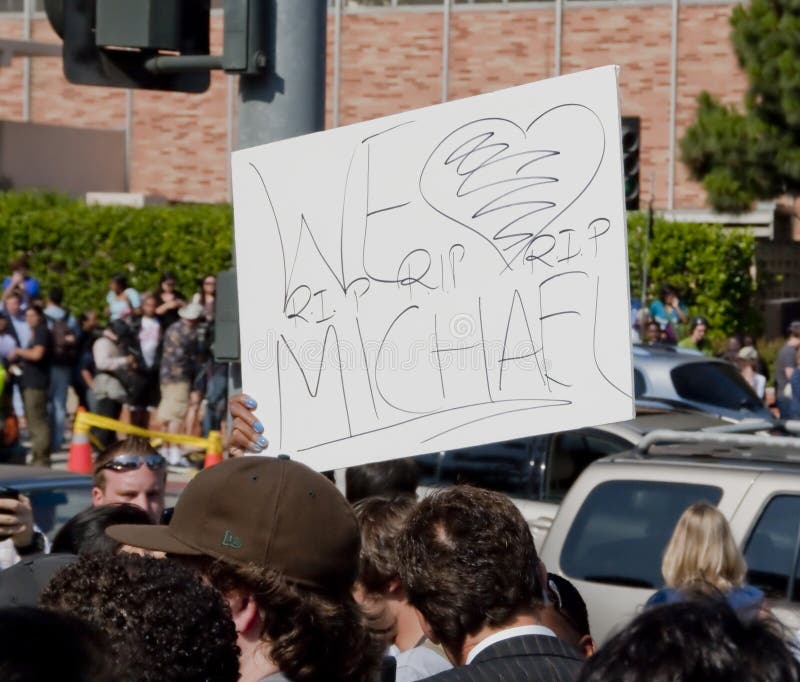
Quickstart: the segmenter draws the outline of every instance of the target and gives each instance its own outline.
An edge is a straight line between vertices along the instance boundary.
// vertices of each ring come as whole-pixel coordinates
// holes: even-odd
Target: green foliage
[[[709,334],[712,339],[718,339],[744,329],[751,330],[758,326],[758,317],[754,307],[755,282],[750,274],[755,252],[755,238],[746,231],[728,229],[717,225],[671,222],[656,217],[648,249],[648,290],[646,298],[648,303],[656,298],[660,287],[668,282],[678,290],[683,303],[688,306],[690,314],[704,315],[710,322]],[[642,213],[630,213],[628,219],[629,264],[632,295],[641,299],[641,273],[644,245],[647,228],[647,216]]]
[[[160,273],[170,269],[176,274],[179,288],[187,297],[197,289],[197,280],[205,274],[227,268],[231,265],[232,215],[229,205],[179,205],[140,208],[86,206],[85,202],[51,194],[0,192],[0,268],[7,274],[7,264],[12,258],[24,254],[28,255],[32,274],[41,281],[44,293],[52,285],[59,284],[64,288],[66,305],[75,313],[89,308],[103,311],[110,276],[119,273],[125,274],[131,286],[140,291],[157,289]]]
[[[744,112],[720,104],[707,93],[700,94],[696,121],[688,130],[681,143],[682,157],[693,178],[702,182],[709,195],[709,201],[717,211],[744,212],[758,199],[772,199],[782,194],[800,195],[800,2],[796,0],[753,0],[747,4],[734,8],[731,18],[732,30],[731,39],[740,65],[748,77],[748,88]]]

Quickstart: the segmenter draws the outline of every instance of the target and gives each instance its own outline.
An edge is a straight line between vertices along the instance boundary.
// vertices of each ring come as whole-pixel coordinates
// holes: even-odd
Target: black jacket
[[[452,669],[426,679],[430,682],[486,682],[502,680],[504,682],[574,682],[577,678],[584,660],[570,646],[554,637],[543,635],[523,635],[500,641],[480,652],[470,664]]]

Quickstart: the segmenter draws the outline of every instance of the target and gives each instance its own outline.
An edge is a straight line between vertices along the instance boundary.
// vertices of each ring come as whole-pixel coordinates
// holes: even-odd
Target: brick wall
[[[642,117],[642,200],[649,200],[650,177],[654,178],[655,206],[666,208],[669,154],[671,11],[666,5],[566,6],[563,15],[561,73],[613,63],[621,65],[620,82],[623,114]],[[228,199],[228,111],[229,86],[227,77],[215,72],[210,90],[202,95],[134,91],[131,127],[131,191],[162,194],[173,200],[218,201]],[[346,124],[441,102],[443,71],[443,16],[441,11],[380,11],[344,15],[342,23],[339,124]],[[448,98],[455,99],[544,78],[555,73],[553,5],[452,11],[448,66]],[[680,7],[678,50],[677,140],[693,119],[697,94],[705,88],[730,103],[741,101],[746,83],[736,64],[728,39],[731,4]],[[35,122],[118,129],[125,127],[125,91],[75,86],[64,81],[58,58],[32,59],[31,92],[31,119]],[[15,60],[11,67],[0,68],[0,119],[21,120],[23,115],[23,60]],[[679,160],[676,164],[675,208],[700,208],[705,204],[702,189],[689,180]],[[333,125],[333,18],[328,23],[326,124]],[[22,19],[0,15],[0,38],[22,37]],[[34,20],[33,39],[50,42],[57,40],[45,19]],[[221,50],[221,15],[212,16],[212,52]]]

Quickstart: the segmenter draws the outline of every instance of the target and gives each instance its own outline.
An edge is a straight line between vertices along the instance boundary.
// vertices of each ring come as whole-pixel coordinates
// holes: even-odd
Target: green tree
[[[755,254],[755,239],[751,232],[728,229],[718,225],[670,222],[662,218],[656,218],[647,251],[649,286],[645,298],[648,303],[655,298],[661,286],[668,283],[675,287],[692,315],[701,314],[709,320],[709,337],[719,339],[738,331],[758,331],[760,319],[754,306],[755,283],[751,275]],[[647,217],[641,213],[631,213],[628,217],[628,243],[631,290],[633,296],[641,299],[641,273]]]
[[[7,274],[8,261],[23,254],[29,258],[32,274],[41,280],[44,294],[54,284],[62,285],[65,293],[65,302],[75,314],[85,309],[103,310],[110,277],[117,273],[125,274],[131,285],[140,291],[157,289],[160,273],[169,269],[176,274],[179,287],[187,296],[195,291],[200,277],[229,267],[231,262],[232,213],[229,205],[192,204],[138,208],[111,206],[87,206],[83,201],[46,193],[0,192],[0,275]]]
[[[682,158],[692,177],[702,183],[708,194],[711,205],[718,211],[745,212],[757,199],[768,200],[783,194],[800,195],[800,2],[796,0],[753,0],[748,5],[735,7],[731,17],[731,40],[740,65],[747,75],[748,87],[743,109],[725,106],[706,92],[700,94],[696,120],[681,141]]]

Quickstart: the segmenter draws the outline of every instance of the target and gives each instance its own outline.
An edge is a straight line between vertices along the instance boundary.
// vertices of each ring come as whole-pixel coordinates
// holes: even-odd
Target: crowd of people
[[[0,387],[0,411],[3,417],[14,414],[30,436],[33,465],[50,466],[51,453],[60,451],[64,443],[69,388],[73,389],[79,405],[88,411],[146,428],[193,435],[207,435],[210,430],[219,429],[226,408],[227,366],[214,362],[211,351],[214,334],[216,278],[212,273],[200,279],[197,292],[187,297],[176,288],[176,276],[170,272],[163,273],[155,291],[140,293],[129,285],[124,275],[113,275],[102,310],[71,311],[61,286],[53,286],[44,294],[37,279],[29,273],[27,260],[20,258],[11,263],[11,274],[3,280],[0,302],[0,371],[5,379]],[[190,466],[183,451],[175,444],[165,447],[165,455],[173,466]],[[100,447],[108,447],[115,439],[114,432],[99,429],[92,432]],[[6,459],[23,458],[24,454],[12,452]],[[101,329],[101,314],[109,323]]]
[[[716,355],[734,365],[759,398],[779,416],[784,419],[800,419],[800,353],[800,320],[789,324],[786,342],[778,354],[771,383],[774,387],[774,395],[767,392],[769,368],[756,347],[755,337],[751,334],[737,333],[727,337],[723,350]],[[702,315],[690,316],[676,289],[668,284],[661,288],[659,296],[646,307],[635,307],[632,312],[632,334],[634,342],[652,347],[665,346],[674,346],[712,356],[714,351],[708,337],[709,321]],[[797,383],[796,398],[792,401],[791,381]]]
[[[764,594],[745,582],[746,568],[723,514],[700,500],[683,513],[662,558],[665,588],[655,593],[634,619],[599,648],[591,637],[587,607],[577,589],[564,577],[546,572],[524,517],[506,495],[469,486],[452,486],[417,499],[412,462],[377,463],[348,469],[347,497],[325,476],[285,457],[235,457],[199,473],[189,482],[172,513],[163,509],[166,460],[143,439],[130,438],[104,452],[96,463],[94,506],[73,518],[56,534],[49,553],[22,548],[16,563],[0,575],[0,680],[204,682],[412,682],[416,680],[638,682],[696,681],[799,682],[800,668],[794,634],[779,624],[764,602]],[[12,536],[30,533],[31,518],[6,507],[0,521]],[[250,419],[236,418],[235,443],[246,451],[257,434]],[[237,415],[253,414],[244,397],[234,399]]]

